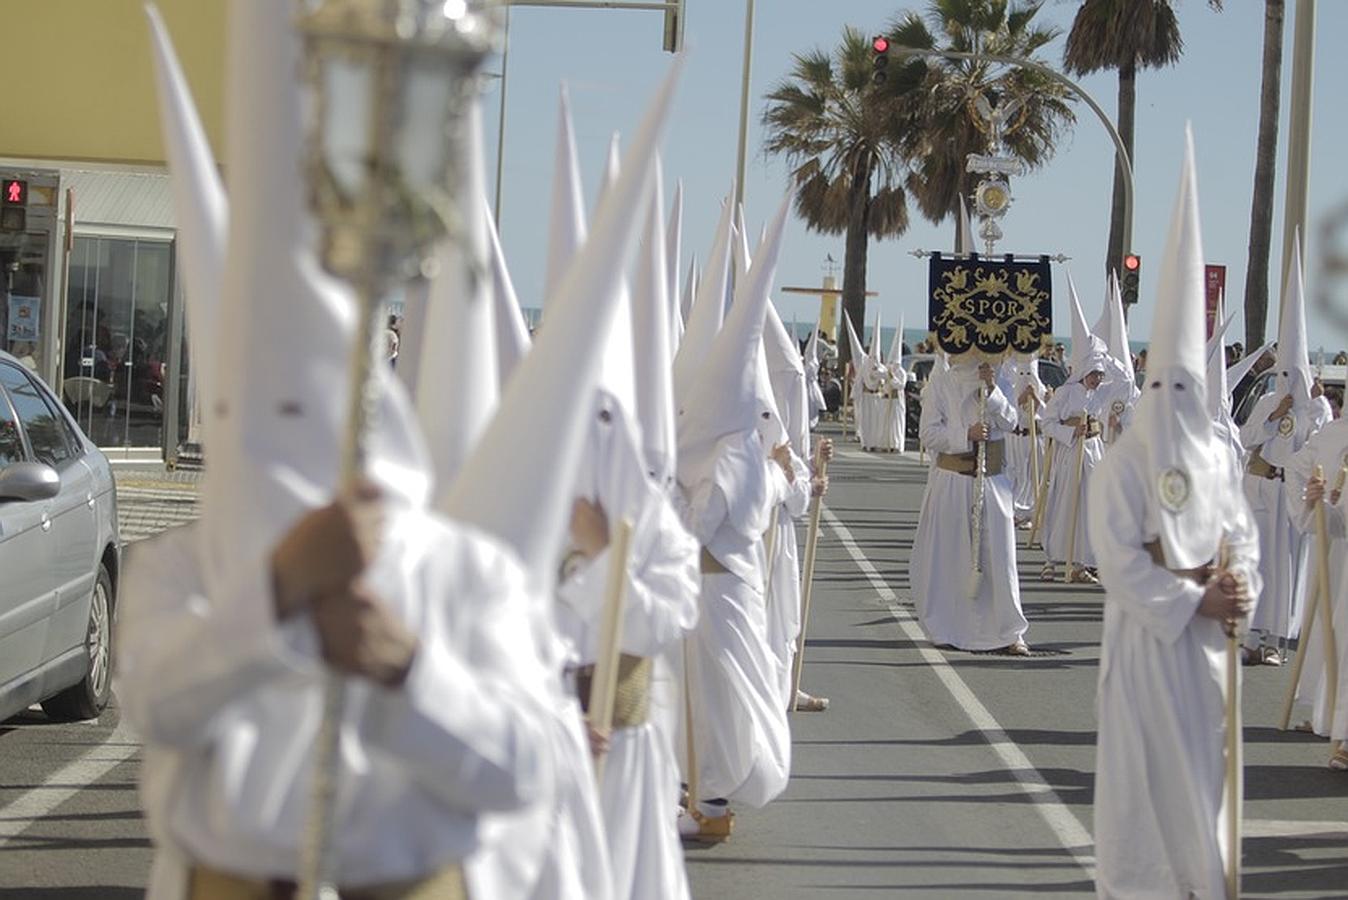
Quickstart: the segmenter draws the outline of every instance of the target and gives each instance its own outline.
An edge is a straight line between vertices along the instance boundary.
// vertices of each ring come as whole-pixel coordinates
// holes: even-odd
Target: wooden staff
[[[1040,481],[1041,465],[1039,454],[1037,426],[1037,404],[1033,397],[1027,405],[1029,413],[1029,422],[1027,427],[1029,443],[1029,476],[1037,494]]]
[[[691,670],[691,654],[689,642],[690,638],[685,638],[682,643],[684,676],[683,681],[685,728],[687,800],[689,814],[696,821],[699,816],[697,805],[699,793],[699,780],[694,731]]]
[[[632,523],[630,519],[624,517],[618,524],[611,544],[605,603],[600,627],[598,653],[592,674],[587,716],[591,727],[600,734],[607,736],[611,733],[617,686],[628,561]],[[594,759],[596,779],[602,783],[605,756],[601,755]]]
[[[1226,665],[1226,799],[1228,810],[1228,853],[1226,876],[1228,900],[1239,900],[1243,792],[1242,787],[1242,730],[1239,675],[1240,659],[1239,620],[1231,620],[1224,623],[1227,641]],[[1223,540],[1218,557],[1219,577],[1225,577],[1229,564],[1229,548]]]
[[[800,629],[797,641],[790,701],[793,712],[798,708],[805,642],[811,602],[813,579],[822,510],[822,496],[815,496],[811,502],[809,523],[804,561],[801,620]],[[816,454],[815,470],[821,478],[827,474],[827,462],[823,456],[822,443]]]
[[[843,394],[841,410],[843,425],[844,438],[849,440],[848,431],[848,426],[849,418],[848,414],[849,404],[851,400],[851,378],[845,376],[843,380]],[[855,427],[856,411],[854,405],[852,409],[851,421],[853,426],[852,431],[856,431]]]
[[[1041,471],[1041,477],[1036,494],[1036,501],[1031,530],[1028,539],[1027,546],[1033,546],[1036,538],[1043,526],[1043,519],[1046,513],[1047,494],[1050,486],[1052,464],[1054,457],[1054,440],[1050,436],[1046,442],[1044,456],[1044,464]]]
[[[1081,501],[1081,492],[1084,473],[1084,453],[1085,443],[1088,438],[1090,420],[1089,416],[1083,413],[1081,420],[1083,424],[1083,433],[1078,437],[1076,472],[1076,476],[1074,484],[1074,494],[1068,541],[1068,546],[1065,577],[1065,581],[1072,581],[1075,561],[1076,540]]]

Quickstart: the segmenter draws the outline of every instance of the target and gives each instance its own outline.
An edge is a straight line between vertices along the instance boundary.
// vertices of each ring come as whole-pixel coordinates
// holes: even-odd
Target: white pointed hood
[[[1165,250],[1158,273],[1158,290],[1145,381],[1129,434],[1142,442],[1147,454],[1150,498],[1167,564],[1173,568],[1193,568],[1207,563],[1216,557],[1223,531],[1219,505],[1215,500],[1224,486],[1221,457],[1214,448],[1213,420],[1207,409],[1204,308],[1204,271],[1192,134],[1187,132],[1184,163]]]
[[[1109,279],[1105,304],[1101,314],[1104,325],[1103,332],[1098,324],[1094,332],[1102,337],[1105,342],[1109,353],[1116,363],[1122,378],[1130,383],[1135,382],[1135,374],[1123,306],[1120,286],[1116,277],[1112,273]]]
[[[958,225],[965,255],[977,252],[973,234],[967,204],[962,192],[959,196],[959,216]]]
[[[635,365],[632,341],[633,332],[630,288],[625,273],[621,280],[618,299],[603,351],[599,385],[600,389],[610,395],[621,408],[630,425],[634,426],[637,406]],[[620,170],[619,136],[615,133],[610,141],[598,202],[602,203],[605,197],[617,182]]]
[[[677,445],[672,374],[672,350],[669,333],[671,304],[669,294],[668,267],[665,252],[668,246],[661,221],[663,184],[657,164],[655,186],[655,202],[648,213],[632,300],[632,346],[634,354],[642,362],[636,369],[637,415],[648,476],[663,489],[669,489],[674,482]]]
[[[809,395],[806,384],[806,370],[797,345],[782,322],[774,304],[768,302],[763,337],[763,346],[774,400],[793,450],[804,460],[809,456]]]
[[[1071,373],[1067,379],[1068,383],[1078,383],[1091,371],[1109,372],[1109,355],[1106,345],[1099,337],[1092,333],[1086,321],[1076,289],[1069,270],[1067,275],[1071,313]]]
[[[484,201],[483,208],[488,218],[487,233],[490,248],[493,287],[496,360],[498,376],[498,388],[502,390],[513,372],[528,351],[531,341],[500,241],[497,229]]]
[[[1311,402],[1312,375],[1310,369],[1306,329],[1300,239],[1299,233],[1293,243],[1293,258],[1287,274],[1280,315],[1276,369],[1277,374],[1277,389],[1280,396],[1291,394],[1297,409],[1307,409]]]
[[[556,290],[573,257],[584,240],[585,230],[584,202],[567,86],[563,85],[560,92],[558,129],[556,142],[544,288],[545,297],[555,296]]]
[[[145,9],[152,40],[162,136],[170,171],[174,215],[177,223],[176,252],[182,271],[190,346],[199,395],[204,396],[209,390],[206,384],[212,370],[211,352],[215,344],[215,320],[218,313],[226,250],[228,210],[224,192],[207,139],[178,60],[157,7],[148,3]]]
[[[215,345],[231,349],[216,358],[203,413],[211,463],[204,474],[202,528],[208,586],[235,574],[240,565],[259,565],[299,515],[332,499],[338,487],[340,450],[346,429],[355,312],[350,291],[322,271],[313,250],[317,229],[306,209],[304,181],[297,176],[303,158],[300,47],[290,6],[267,0],[233,0],[229,12],[226,93],[226,169],[230,174],[228,249],[214,331]],[[430,487],[424,450],[405,397],[386,366],[376,366],[381,398],[366,469],[391,502],[423,504]]]
[[[679,315],[681,327],[685,330],[690,316],[695,297],[700,285],[701,276],[696,255],[695,253],[690,261],[688,274],[679,299]]]
[[[683,183],[680,178],[676,183],[673,201],[670,211],[668,223],[665,229],[666,244],[665,251],[665,258],[668,270],[666,296],[677,303],[681,295],[680,272],[682,253]]]
[[[749,244],[743,204],[736,204],[736,217],[734,225],[733,253],[736,278],[736,284],[746,277],[752,262],[752,255]]]
[[[716,457],[716,446],[723,437],[758,429],[766,449],[781,443],[786,435],[772,397],[762,345],[766,314],[791,198],[789,193],[780,208],[746,278],[737,286],[735,302],[716,341],[703,363],[687,399],[679,398],[678,423],[678,480],[688,488],[711,476]]]
[[[873,364],[882,362],[883,358],[881,349],[882,341],[881,312],[877,307],[874,329],[871,338],[868,354],[870,360]]]
[[[549,320],[512,378],[493,421],[455,483],[445,508],[454,516],[499,537],[519,553],[538,589],[549,589],[554,579],[558,552],[563,543],[584,439],[594,408],[593,397],[599,373],[596,337],[607,333],[619,295],[623,273],[650,198],[657,140],[666,120],[684,58],[680,54],[657,93],[623,161],[621,174],[597,211],[591,233],[549,298]]]
[[[728,198],[723,206],[707,268],[698,285],[679,350],[674,362],[674,386],[677,403],[681,405],[690,397],[690,393],[723,322],[725,309],[724,298],[728,283],[732,238],[733,204]]]
[[[803,358],[809,401],[809,423],[811,428],[816,427],[820,413],[828,407],[819,380],[821,364],[819,356],[819,330],[817,322],[807,341]]]
[[[1256,350],[1234,363],[1227,371],[1226,376],[1230,385],[1237,386],[1253,368],[1260,358],[1274,348],[1275,341],[1269,340]]]
[[[850,313],[844,310],[843,315],[846,327],[850,350],[850,355],[854,373],[854,392],[859,389],[864,364],[867,358],[866,352],[852,322]]]
[[[891,366],[901,366],[903,355],[903,343],[904,321],[901,313],[898,325],[892,338],[886,362]]]
[[[1230,405],[1224,337],[1234,319],[1225,319],[1223,305],[1219,303],[1216,308],[1213,334],[1206,344],[1208,408],[1215,422],[1222,423],[1230,414]]]
[[[498,397],[498,370],[493,278],[490,263],[489,214],[485,199],[485,177],[482,153],[480,104],[473,103],[462,149],[468,175],[467,198],[474,208],[465,217],[464,235],[460,241],[444,241],[437,251],[437,274],[431,281],[422,318],[424,326],[416,359],[415,403],[421,427],[431,451],[438,496],[444,497],[495,413]]]

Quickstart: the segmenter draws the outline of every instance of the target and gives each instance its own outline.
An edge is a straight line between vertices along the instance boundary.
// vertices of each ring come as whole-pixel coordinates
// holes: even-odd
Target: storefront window
[[[102,447],[158,447],[162,443],[169,316],[173,280],[171,244],[166,241],[123,238],[76,237],[71,255],[67,294],[65,351],[62,363],[63,399],[90,438]]]

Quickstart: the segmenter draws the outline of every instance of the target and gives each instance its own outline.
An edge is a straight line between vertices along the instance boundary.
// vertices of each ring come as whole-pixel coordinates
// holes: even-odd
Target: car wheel
[[[97,718],[108,703],[111,693],[112,631],[113,594],[112,581],[105,567],[100,565],[92,597],[86,644],[89,661],[89,671],[79,683],[42,702],[43,711],[50,717],[65,720],[76,720]]]

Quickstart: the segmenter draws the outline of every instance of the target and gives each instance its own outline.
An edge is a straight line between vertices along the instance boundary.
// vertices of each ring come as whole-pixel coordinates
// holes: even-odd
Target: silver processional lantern
[[[321,231],[320,257],[324,267],[353,287],[360,312],[351,369],[351,405],[341,473],[342,491],[348,493],[363,475],[366,447],[378,398],[376,339],[383,332],[383,298],[396,284],[430,273],[430,260],[439,241],[461,239],[477,198],[465,196],[466,118],[478,87],[478,70],[500,41],[501,29],[494,0],[302,0],[297,25],[304,47],[304,72],[309,90],[306,169],[311,205]],[[332,830],[338,771],[338,735],[344,701],[343,680],[330,673],[325,694],[323,724],[316,743],[314,799],[304,843],[299,896],[307,900],[335,897]]]

